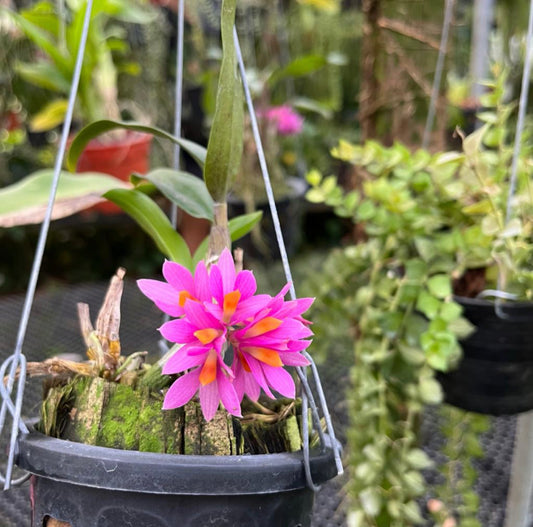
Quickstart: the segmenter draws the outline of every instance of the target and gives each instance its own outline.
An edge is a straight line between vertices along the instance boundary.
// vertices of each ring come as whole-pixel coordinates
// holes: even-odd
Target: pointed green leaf
[[[152,171],[144,176],[147,180],[151,182],[172,202],[192,216],[199,218],[203,218],[213,221],[213,201],[207,190],[206,186],[203,180],[189,173],[165,168],[160,168]]]
[[[489,126],[485,124],[474,132],[464,138],[463,143],[463,150],[467,157],[471,157],[479,153],[482,144],[483,138]]]
[[[238,79],[236,68],[236,56],[233,32],[236,7],[236,0],[224,0],[222,5],[221,24],[221,30],[223,53],[216,99],[215,112],[209,138],[204,173],[204,178],[208,189],[215,202],[224,202],[230,184],[239,168],[242,151],[243,116],[242,87]]]
[[[54,170],[48,169],[39,171],[10,186],[5,187],[0,190],[0,227],[11,227],[17,225],[40,223],[44,218],[54,174]],[[62,172],[60,176],[52,215],[52,219],[66,217],[102,201],[102,194],[113,188],[127,187],[125,183],[114,177],[105,174],[95,173],[72,174],[67,172]]]
[[[200,166],[203,166],[206,156],[206,152],[205,148],[191,141],[182,138],[178,138],[167,132],[158,128],[145,125],[133,121],[129,122],[106,120],[101,120],[92,123],[84,127],[75,137],[70,147],[67,158],[67,165],[70,171],[74,171],[80,155],[89,141],[111,130],[122,129],[146,133],[165,139],[177,144],[191,155]]]
[[[145,194],[136,190],[124,189],[115,189],[106,193],[104,197],[117,205],[134,219],[140,226],[153,240],[161,252],[170,259],[190,269],[192,268],[192,259],[187,245],[182,236],[175,231],[167,217],[156,203],[149,197]]]

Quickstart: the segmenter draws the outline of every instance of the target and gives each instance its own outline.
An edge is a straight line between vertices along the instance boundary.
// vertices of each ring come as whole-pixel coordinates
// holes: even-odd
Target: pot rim
[[[30,426],[30,433],[19,437],[16,463],[21,468],[42,477],[88,487],[158,494],[209,495],[263,494],[301,489],[307,486],[302,452],[271,454],[223,456],[178,455],[122,450],[73,442],[44,435]],[[324,451],[312,450],[310,462],[312,478],[316,485],[337,476],[337,472],[332,448],[328,445]]]
[[[484,298],[474,298],[454,295],[454,300],[461,305],[470,306],[489,307],[494,310],[495,301]],[[533,302],[523,301],[515,301],[512,300],[501,303],[502,307],[507,310],[520,309],[533,309]]]

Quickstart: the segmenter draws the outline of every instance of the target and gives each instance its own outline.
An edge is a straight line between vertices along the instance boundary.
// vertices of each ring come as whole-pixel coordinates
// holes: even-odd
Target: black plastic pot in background
[[[291,190],[289,194],[276,200],[276,206],[283,233],[284,241],[288,256],[295,255],[302,238],[302,229],[304,205],[304,197],[308,187],[304,179],[291,176],[286,180]],[[275,260],[280,258],[280,252],[268,203],[258,203],[256,209],[262,211],[263,215],[259,226],[264,246],[260,247],[254,243],[252,235],[249,234],[238,240],[237,245],[244,250],[244,254],[257,259]],[[229,217],[245,214],[245,204],[230,194],[228,201]]]
[[[496,311],[494,303],[483,300],[458,297],[456,300],[463,306],[465,316],[477,329],[462,342],[463,357],[456,370],[438,376],[444,391],[446,402],[469,411],[493,415],[516,414],[533,409],[533,303],[502,303],[500,307],[502,316]]]
[[[53,438],[34,431],[20,438],[17,465],[32,473],[32,498],[33,508],[32,527],[46,526],[46,518],[52,518],[69,523],[73,527],[117,527],[131,525],[146,527],[201,527],[205,526],[252,527],[310,527],[314,494],[306,485],[302,453],[232,456],[186,456],[137,452],[92,446]],[[311,471],[315,483],[321,483],[337,475],[332,450],[327,448],[324,453],[314,452],[311,456]]]

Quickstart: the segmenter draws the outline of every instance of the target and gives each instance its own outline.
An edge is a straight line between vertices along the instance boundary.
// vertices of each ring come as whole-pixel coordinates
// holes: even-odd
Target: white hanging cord
[[[272,187],[270,180],[256,116],[250,91],[246,78],[246,72],[236,29],[234,27],[234,39],[238,64],[243,86],[245,98],[248,110],[262,174],[269,203],[270,210],[286,278],[290,285],[290,293],[291,299],[296,300],[296,294],[279,219]],[[311,409],[322,443],[322,447],[325,448],[325,438],[322,432],[316,405],[303,368],[295,368],[304,388],[302,399],[302,416],[304,464],[308,486],[315,491],[320,487],[315,486],[312,480],[310,470],[308,435],[307,418],[307,398],[311,404]],[[339,446],[337,442],[327,407],[327,403],[323,395],[320,379],[314,368],[313,373],[316,386],[321,388],[318,391],[327,429],[331,439],[331,445],[334,455],[337,468],[339,474],[343,474],[343,469]],[[313,360],[307,355],[308,360]]]
[[[177,41],[176,64],[175,104],[174,129],[174,133],[175,137],[181,137],[183,96],[183,59],[184,37],[184,8],[185,0],[179,0],[177,23]],[[180,145],[176,143],[174,147],[173,167],[177,170],[180,168],[180,154],[181,152]],[[177,218],[178,212],[176,204],[172,203],[171,208],[171,223],[176,230],[177,224]]]
[[[422,148],[426,149],[429,143],[430,137],[434,122],[437,102],[439,94],[445,58],[447,50],[449,33],[453,12],[454,0],[446,0],[445,11],[438,56],[430,101],[422,142]]]
[[[13,355],[8,360],[10,364],[9,373],[6,389],[7,393],[2,393],[2,406],[0,412],[0,435],[4,427],[7,410],[12,407],[9,400],[15,380],[17,368],[19,368],[19,375],[18,379],[19,387],[12,417],[13,421],[4,490],[9,490],[11,483],[10,478],[13,467],[17,435],[20,429],[26,432],[24,424],[19,420],[22,406],[23,388],[25,380],[25,359],[22,355],[22,349],[27,330],[29,318],[33,302],[51,219],[56,194],[70,130],[86,45],[92,10],[93,0],[87,0],[83,26],[71,86],[66,114],[63,126],[59,148],[55,162],[53,178],[47,207],[41,227],[22,314],[18,331],[15,349]]]
[[[531,63],[533,59],[533,0],[530,0],[530,6],[528,26],[526,41],[526,53],[523,70],[519,102],[518,115],[515,133],[509,189],[507,198],[505,224],[507,225],[511,220],[513,212],[513,202],[516,190],[518,173],[518,162],[521,148],[525,117],[527,109],[529,87],[531,72]],[[502,291],[503,283],[503,277],[501,272],[498,273],[497,290],[493,296],[496,296],[495,305],[495,312],[498,317],[504,319],[516,319],[503,311],[502,304],[502,300],[509,299],[509,296]]]
[[[507,200],[506,219],[506,224],[510,221],[513,210],[513,200],[516,189],[518,166],[518,161],[520,153],[524,124],[525,116],[527,108],[531,69],[531,63],[533,59],[533,0],[530,3],[530,7],[528,27],[526,43],[526,53],[522,78],[517,124],[516,125],[515,138],[511,169],[511,174],[509,192]]]

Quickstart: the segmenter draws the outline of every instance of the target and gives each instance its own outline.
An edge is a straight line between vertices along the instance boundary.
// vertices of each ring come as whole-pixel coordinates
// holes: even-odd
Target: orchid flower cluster
[[[310,322],[301,317],[315,299],[308,298],[286,301],[284,297],[289,289],[289,283],[274,297],[266,294],[256,294],[257,286],[253,273],[247,269],[237,272],[230,250],[224,249],[217,262],[208,269],[203,260],[198,264],[193,276],[189,270],[177,263],[166,260],[163,266],[164,281],[144,279],[138,281],[139,289],[165,313],[175,318],[163,324],[159,330],[164,338],[179,345],[163,367],[163,374],[181,374],[168,390],[162,408],[169,409],[183,406],[198,393],[203,414],[206,420],[211,420],[221,403],[230,414],[240,417],[242,399],[246,394],[252,401],[257,401],[262,390],[269,398],[274,398],[273,390],[286,397],[295,398],[295,382],[283,366],[304,366],[310,363],[301,353],[310,345]]]

